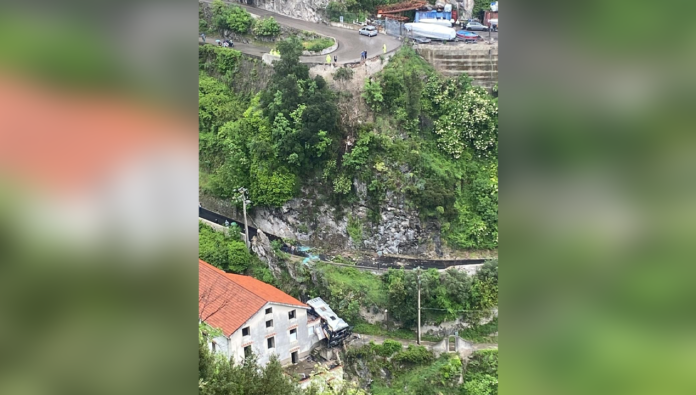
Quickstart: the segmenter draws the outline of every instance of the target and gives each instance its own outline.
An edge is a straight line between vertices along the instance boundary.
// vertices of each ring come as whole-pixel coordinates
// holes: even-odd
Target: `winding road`
[[[262,9],[252,7],[233,1],[225,1],[225,3],[232,4],[245,8],[248,12],[261,17],[273,16],[278,23],[296,29],[310,31],[335,38],[338,43],[338,49],[331,53],[331,57],[337,56],[339,64],[359,62],[361,52],[366,50],[370,59],[383,53],[383,45],[386,44],[388,53],[394,51],[402,44],[398,38],[381,33],[374,37],[359,35],[357,31],[332,26],[321,23],[310,22],[293,18]],[[244,53],[257,56],[261,56],[269,52],[268,48],[235,42],[234,48]],[[327,55],[301,56],[301,63],[325,63]],[[199,0],[203,2],[209,3],[213,0]],[[211,41],[212,37],[207,40]]]

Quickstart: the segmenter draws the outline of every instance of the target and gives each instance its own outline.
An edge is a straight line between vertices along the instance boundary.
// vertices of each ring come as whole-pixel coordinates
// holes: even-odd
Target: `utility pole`
[[[420,267],[418,267],[417,270],[418,295],[417,299],[418,303],[417,329],[417,344],[420,345],[421,343],[421,305],[420,300],[421,290]]]
[[[242,187],[237,190],[241,194],[237,197],[237,201],[241,200],[243,204],[243,211],[245,230],[245,244],[248,250],[250,249],[249,240],[249,236],[247,219],[246,210],[246,205],[251,203],[251,201],[247,199],[247,194],[248,190]]]

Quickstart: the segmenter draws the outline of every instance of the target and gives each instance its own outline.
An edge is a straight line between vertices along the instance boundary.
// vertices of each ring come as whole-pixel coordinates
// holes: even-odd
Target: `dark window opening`
[[[266,328],[274,327],[273,326],[273,320],[270,320],[266,321]]]
[[[250,328],[248,327],[246,327],[242,329],[242,335],[245,336],[249,336],[250,334]]]
[[[267,343],[268,349],[275,348],[274,337],[272,337],[267,339]]]
[[[247,358],[251,356],[252,354],[252,349],[251,345],[244,347],[244,357]]]
[[[265,314],[272,314],[272,308],[268,307],[270,308],[268,308],[265,310]]]
[[[289,319],[295,319],[296,317],[296,310],[293,310],[289,312]]]

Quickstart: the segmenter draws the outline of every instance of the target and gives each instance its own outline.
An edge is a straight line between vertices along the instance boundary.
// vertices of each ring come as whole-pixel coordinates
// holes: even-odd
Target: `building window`
[[[265,314],[272,314],[272,308],[270,307],[265,310]]]
[[[273,320],[270,320],[266,321],[266,328],[270,328],[273,327]]]
[[[212,352],[215,352],[216,350],[216,342],[214,341],[211,342],[212,348]]]
[[[291,319],[291,320],[296,318],[296,310],[293,310],[289,312],[289,319]]]
[[[248,327],[246,327],[242,329],[242,336],[249,336],[250,334],[250,328]]]
[[[291,360],[292,364],[297,364],[299,361],[298,352],[296,351],[291,353]]]
[[[308,336],[310,336],[311,337],[314,333],[314,326],[309,326],[308,329]]]
[[[252,349],[251,345],[244,347],[244,357],[247,358],[251,356],[252,354]]]
[[[290,342],[297,341],[297,329],[291,329],[290,332]]]
[[[271,349],[275,347],[274,337],[271,337],[267,339],[267,345],[268,349]]]

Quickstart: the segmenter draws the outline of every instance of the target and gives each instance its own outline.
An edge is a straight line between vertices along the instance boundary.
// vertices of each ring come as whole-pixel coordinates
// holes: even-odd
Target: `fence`
[[[385,19],[385,31],[387,35],[402,37],[406,31],[404,28],[403,23],[392,19]]]

